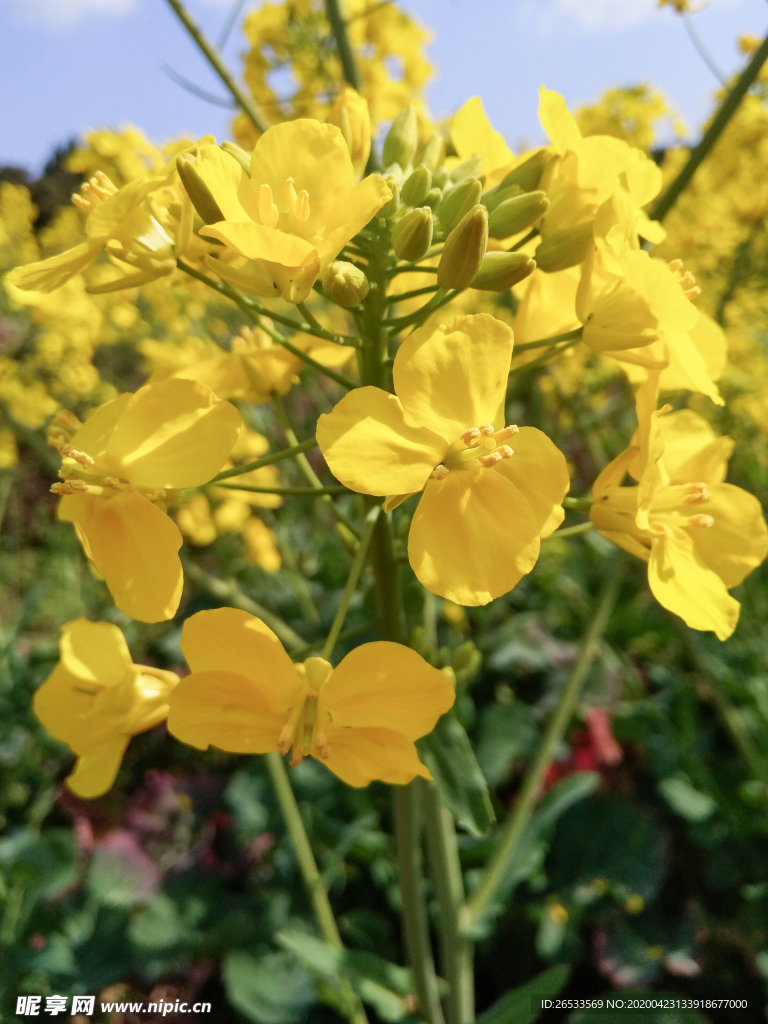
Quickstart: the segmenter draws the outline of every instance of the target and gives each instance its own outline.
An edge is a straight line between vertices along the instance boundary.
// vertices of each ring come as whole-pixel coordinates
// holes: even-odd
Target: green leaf
[[[187,935],[187,930],[174,902],[166,893],[158,892],[151,899],[132,919],[128,930],[129,938],[135,945],[148,949],[165,949],[180,944]]]
[[[496,786],[506,778],[513,763],[518,759],[527,755],[535,742],[537,734],[531,707],[520,700],[509,704],[494,703],[484,708],[480,716],[477,750],[477,760],[489,785]]]
[[[522,986],[505,993],[496,1003],[477,1018],[476,1024],[531,1024],[540,1014],[540,1008],[537,1004],[537,998],[549,998],[558,994],[569,980],[570,967],[559,965],[548,969]]]
[[[239,771],[234,774],[224,792],[224,800],[234,813],[238,837],[245,842],[265,831],[268,821],[268,811],[262,800],[266,786],[266,780],[252,775],[245,771]]]
[[[304,1019],[308,1007],[317,1001],[314,984],[302,965],[288,952],[271,953],[261,958],[257,958],[243,951],[236,950],[229,953],[224,960],[222,974],[228,1001],[247,1018],[257,1024],[294,1024]]]
[[[486,834],[496,820],[486,781],[478,763],[466,732],[453,711],[449,711],[439,719],[432,733],[418,741],[418,747],[424,761],[430,770],[442,802],[452,813],[457,823],[473,836],[478,837]]]
[[[714,812],[717,805],[715,800],[707,794],[695,789],[683,775],[676,775],[663,779],[658,785],[658,790],[677,814],[687,820],[693,822],[701,822],[707,820]]]

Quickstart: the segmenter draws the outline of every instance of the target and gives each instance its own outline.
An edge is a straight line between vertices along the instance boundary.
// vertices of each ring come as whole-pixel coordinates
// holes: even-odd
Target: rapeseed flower
[[[652,592],[661,605],[681,617],[690,628],[713,631],[721,641],[729,638],[736,626],[741,606],[727,591],[739,584],[768,554],[768,533],[759,500],[740,488],[724,482],[733,440],[716,436],[704,419],[689,409],[669,413],[669,406],[655,410],[659,373],[655,373],[638,389],[637,402],[639,426],[632,445],[605,468],[595,482],[590,517],[598,531],[629,552],[648,562],[648,581]],[[622,486],[627,473],[637,481],[637,486]]]
[[[52,736],[68,745],[79,756],[75,768],[66,781],[69,788],[79,797],[92,798],[102,795],[112,786],[131,737],[163,722],[168,714],[168,696],[178,682],[178,676],[171,672],[133,663],[122,632],[113,624],[93,622],[80,618],[64,625],[60,645],[60,661],[46,681],[35,693],[33,705],[36,715]]]
[[[385,507],[391,509],[413,493],[424,492],[412,520],[408,544],[408,557],[416,575],[427,589],[461,605],[483,605],[512,589],[537,561],[540,539],[553,531],[564,518],[560,503],[570,484],[564,458],[543,432],[531,427],[504,426],[504,405],[513,341],[512,330],[493,317],[484,314],[457,318],[452,324],[435,329],[427,326],[412,333],[399,348],[393,367],[396,396],[371,386],[354,389],[318,421],[317,440],[332,472],[347,488],[370,495],[390,496]],[[514,438],[514,451],[506,442]]]
[[[221,468],[235,444],[241,424],[239,413],[229,403],[218,400],[210,389],[195,381],[172,380],[144,386],[134,394],[125,394],[100,407],[82,425],[71,416],[56,420],[49,440],[62,453],[62,482],[52,486],[53,492],[62,495],[58,511],[59,519],[73,523],[86,555],[106,581],[117,607],[141,621],[154,622],[171,618],[178,607],[184,578],[177,553],[183,541],[178,528],[164,512],[174,490],[206,484]]]
[[[446,675],[430,666],[420,655],[406,647],[390,642],[367,643],[351,651],[336,668],[320,656],[308,658],[301,664],[293,664],[276,636],[261,620],[234,608],[199,612],[184,623],[181,646],[192,672],[172,694],[168,728],[179,740],[203,750],[212,745],[236,753],[292,752],[292,766],[310,755],[322,761],[337,776],[353,787],[361,787],[376,779],[393,784],[405,785],[416,776],[431,778],[429,771],[420,761],[413,741],[431,731],[439,717],[452,706],[456,691]]]
[[[280,297],[294,304],[305,301],[317,277],[332,263],[343,246],[366,225],[392,196],[383,178],[372,174],[354,186],[354,166],[340,128],[305,118],[271,127],[258,141],[251,156],[250,177],[235,159],[214,145],[198,148],[193,169],[210,194],[223,218],[200,229],[200,234],[225,244],[231,256],[243,258],[241,267],[209,256],[204,259],[209,268],[234,286],[264,297]]]

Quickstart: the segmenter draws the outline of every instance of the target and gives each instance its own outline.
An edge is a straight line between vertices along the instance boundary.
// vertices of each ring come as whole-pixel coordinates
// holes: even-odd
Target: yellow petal
[[[315,246],[296,235],[291,234],[250,221],[246,222],[225,222],[203,227],[199,233],[204,236],[217,239],[240,255],[252,260],[263,260],[279,264],[285,267],[298,268],[310,263],[316,256]]]
[[[78,758],[74,770],[66,780],[67,787],[78,796],[84,799],[93,799],[106,793],[112,786],[119,770],[123,756],[129,741],[129,736],[121,734],[115,734],[93,749]]]
[[[262,695],[264,700],[277,712],[287,711],[304,691],[296,670],[276,635],[259,619],[243,611],[230,607],[199,612],[185,621],[182,633],[181,648],[193,673],[207,673],[218,671],[243,677]]]
[[[267,263],[263,261],[252,261],[245,267],[235,267],[211,256],[205,254],[203,261],[207,267],[215,273],[223,280],[237,288],[250,294],[254,294],[264,298],[277,298],[280,294],[280,288],[271,272]]]
[[[47,294],[60,287],[89,265],[96,257],[103,247],[103,241],[97,240],[83,243],[63,253],[43,261],[12,269],[5,277],[5,282],[25,291],[39,291]]]
[[[316,433],[317,441],[333,475],[346,486],[361,493],[380,495],[420,491],[429,475],[445,454],[448,446],[443,437],[427,427],[407,424],[402,404],[396,397],[376,388],[368,386],[355,389],[344,396],[330,413],[319,416]]]
[[[282,564],[281,556],[277,547],[275,534],[257,516],[251,516],[244,525],[242,531],[245,542],[249,560],[259,566],[263,571],[271,573],[278,571]]]
[[[60,644],[61,663],[69,673],[81,680],[87,686],[111,687],[121,683],[131,671],[132,661],[123,633],[117,626],[102,622],[90,622],[82,617],[63,626]]]
[[[217,399],[214,393],[204,385],[192,380],[173,379],[144,386],[132,396],[114,430],[107,448],[108,457],[120,468],[120,476],[137,486],[165,488],[185,488],[205,484],[221,469],[236,442],[241,425],[240,415],[232,405]]]
[[[419,759],[414,743],[401,733],[390,729],[373,727],[341,729],[330,726],[326,731],[330,755],[325,759],[320,758],[316,751],[311,751],[327,768],[349,785],[357,788],[364,787],[375,779],[394,785],[405,785],[417,776],[427,779],[431,778],[429,771]]]
[[[119,419],[133,396],[129,393],[125,393],[99,407],[92,413],[74,435],[71,442],[73,448],[86,453],[94,459],[93,474],[110,475],[116,468],[106,457],[106,449],[112,433]]]
[[[257,681],[228,671],[212,671],[192,672],[182,680],[169,697],[168,729],[177,739],[199,749],[205,749],[210,745],[235,753],[263,753],[274,750],[287,716],[276,713]]]
[[[501,134],[494,130],[483,108],[482,100],[478,97],[472,97],[455,114],[450,127],[451,139],[461,162],[475,155],[480,155],[482,159],[482,169],[486,176],[490,176],[496,170],[510,166],[515,158]]]
[[[417,577],[427,589],[460,605],[475,606],[485,604],[512,589],[524,574],[530,571],[538,556],[541,525],[524,495],[508,478],[492,469],[453,470],[441,481],[429,480],[412,520],[408,543],[409,561]]]
[[[699,352],[705,363],[708,375],[713,382],[721,378],[727,362],[728,348],[726,336],[722,328],[710,317],[701,310],[698,310],[698,319],[689,332],[694,344]]]
[[[170,177],[153,177],[130,181],[102,203],[95,207],[86,220],[86,233],[90,239],[105,239],[113,236],[123,228],[126,220],[149,195],[169,182]],[[143,224],[137,230],[142,231]]]
[[[734,485],[719,483],[708,486],[709,500],[701,506],[690,506],[693,515],[700,511],[713,517],[714,525],[707,528],[694,529],[691,533],[695,550],[702,561],[719,575],[728,588],[739,585],[747,574],[762,563],[768,553],[768,533],[761,505],[755,496]]]
[[[658,429],[664,445],[664,467],[672,483],[685,483],[702,481],[708,484],[721,483],[725,478],[728,460],[733,450],[734,442],[730,437],[717,437],[705,419],[691,410],[683,409],[658,418]]]
[[[217,531],[211,516],[210,506],[207,497],[203,494],[195,494],[192,499],[177,509],[175,517],[178,526],[185,539],[194,546],[208,546],[217,538]]]
[[[733,633],[739,617],[740,605],[728,592],[725,584],[715,571],[706,567],[695,552],[691,531],[672,526],[667,535],[654,539],[648,569],[648,578],[651,591],[662,606],[681,617],[691,629],[714,631],[720,640],[725,640]]]
[[[82,737],[82,723],[92,708],[96,687],[84,685],[83,681],[69,672],[60,662],[35,694],[33,700],[33,709],[37,717],[51,735],[74,749]]]
[[[513,344],[512,330],[506,325],[486,313],[473,316],[458,317],[450,324],[436,329],[426,326],[414,332],[403,342],[396,356],[393,369],[395,389],[408,418],[441,434],[449,444],[454,443],[465,429],[489,422],[495,423],[505,398]],[[383,493],[405,492],[416,487],[392,487]]]
[[[328,710],[334,724],[341,727],[379,726],[398,731],[413,741],[431,731],[439,717],[454,704],[455,689],[444,673],[434,668],[414,651],[402,645],[388,642],[375,642],[361,645],[350,652],[335,669],[320,693],[318,713],[322,721],[321,707]]]
[[[78,507],[76,525],[87,541],[87,553],[105,580],[117,607],[127,615],[145,622],[157,622],[173,618],[181,597],[183,578],[181,563],[177,553],[183,541],[177,526],[167,515],[136,491],[120,491],[111,496],[102,498],[86,495],[73,495],[88,499]]]
[[[522,297],[514,322],[514,335],[517,343],[536,341],[571,331],[579,326],[579,320],[575,312],[576,293],[579,281],[579,266],[550,274],[537,270],[521,286]],[[534,350],[532,358],[540,354]]]
[[[565,517],[561,502],[571,486],[565,456],[542,431],[531,427],[524,427],[508,442],[515,452],[511,459],[502,460],[494,469],[512,482],[525,497],[536,519],[540,524],[540,536],[545,537],[558,527]]]
[[[258,206],[254,201],[249,177],[241,165],[231,156],[216,145],[199,147],[195,157],[194,169],[206,185],[226,220],[244,222],[249,218],[256,219],[258,215]]]
[[[340,249],[362,229],[391,198],[391,193],[384,179],[379,175],[371,174],[352,189],[351,193],[330,212],[321,232],[313,237],[321,263],[320,269],[324,270],[334,260]]]
[[[561,155],[568,149],[577,149],[582,137],[575,118],[567,109],[563,96],[542,86],[540,90],[539,119],[550,140],[554,149]]]

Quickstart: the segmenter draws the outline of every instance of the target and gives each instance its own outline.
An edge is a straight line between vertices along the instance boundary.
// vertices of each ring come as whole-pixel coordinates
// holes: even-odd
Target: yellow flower
[[[355,184],[363,178],[371,149],[371,119],[367,101],[354,88],[344,85],[330,112],[328,120],[339,128],[347,145],[353,166]]]
[[[66,781],[70,789],[80,797],[93,798],[104,794],[112,785],[131,737],[164,721],[168,713],[168,696],[178,682],[178,676],[171,672],[133,663],[122,632],[115,626],[107,623],[96,623],[80,618],[63,626],[60,644],[60,660],[53,672],[35,694],[33,705],[36,715],[52,736],[68,745],[79,756],[75,768]]]
[[[570,486],[564,457],[547,437],[536,428],[504,426],[504,403],[513,342],[512,330],[495,318],[484,314],[458,318],[449,326],[414,331],[399,348],[393,368],[396,397],[373,386],[354,389],[318,421],[317,440],[332,472],[346,487],[370,495],[393,495],[385,507],[393,508],[412,493],[424,491],[411,525],[408,545],[409,561],[424,587],[460,605],[483,605],[510,590],[537,561],[540,538],[552,532],[564,518],[560,502]]]
[[[458,156],[460,163],[474,156],[480,156],[482,161],[482,171],[486,177],[486,184],[490,186],[497,183],[516,163],[520,163],[531,154],[527,153],[518,161],[507,145],[502,135],[493,129],[485,113],[481,99],[474,96],[464,104],[453,117],[450,130],[451,140]]]
[[[156,176],[132,181],[118,190],[105,173],[100,171],[72,198],[75,205],[87,214],[85,229],[88,241],[44,261],[13,269],[5,280],[23,290],[49,292],[58,288],[91,264],[102,250],[136,271],[106,284],[88,288],[92,292],[103,292],[136,286],[171,273],[175,267],[173,241],[153,214],[146,202],[151,193],[169,184],[173,176]]]
[[[637,392],[639,429],[633,445],[611,462],[595,481],[590,519],[601,533],[626,550],[648,562],[648,578],[651,591],[662,606],[680,616],[690,628],[714,631],[720,640],[728,639],[735,628],[741,606],[727,591],[741,583],[747,574],[763,561],[768,551],[768,534],[759,501],[742,489],[723,482],[733,444],[730,438],[716,436],[704,419],[688,409],[669,414],[669,406],[655,410],[659,373],[655,373]],[[627,472],[638,482],[637,486],[621,486]]]
[[[304,302],[318,276],[335,259],[342,247],[366,225],[392,196],[382,177],[373,174],[354,186],[354,169],[344,137],[337,127],[307,118],[273,126],[258,140],[252,155],[250,177],[237,161],[214,145],[198,149],[194,169],[207,187],[224,219],[201,229],[201,235],[221,241],[230,251],[248,262],[240,269],[208,256],[205,263],[225,280],[242,289],[264,297],[280,297],[292,303]]]
[[[183,581],[181,565],[177,553],[183,541],[177,527],[164,511],[172,490],[203,485],[218,472],[235,444],[241,421],[236,410],[203,385],[192,381],[174,380],[145,386],[134,394],[124,394],[96,410],[85,423],[57,424],[50,440],[63,456],[62,481],[51,489],[62,496],[58,518],[73,523],[85,553],[105,579],[117,606],[129,616],[152,623],[172,617],[178,607]]]
[[[393,784],[408,784],[415,776],[432,777],[419,758],[413,741],[431,731],[439,717],[453,705],[455,692],[447,677],[405,646],[386,642],[367,643],[351,651],[336,668],[320,657],[310,657],[301,665],[293,664],[274,633],[259,619],[233,608],[199,612],[184,622],[181,647],[192,671],[173,692],[168,727],[179,740],[203,750],[212,745],[237,753],[292,752],[292,766],[311,754],[349,785],[361,787],[376,779]]]

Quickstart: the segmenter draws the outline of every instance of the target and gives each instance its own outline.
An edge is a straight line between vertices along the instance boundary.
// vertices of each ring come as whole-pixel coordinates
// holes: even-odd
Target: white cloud
[[[15,9],[18,19],[24,23],[51,29],[59,29],[66,28],[90,15],[125,15],[135,8],[135,0],[10,0],[11,6]]]

